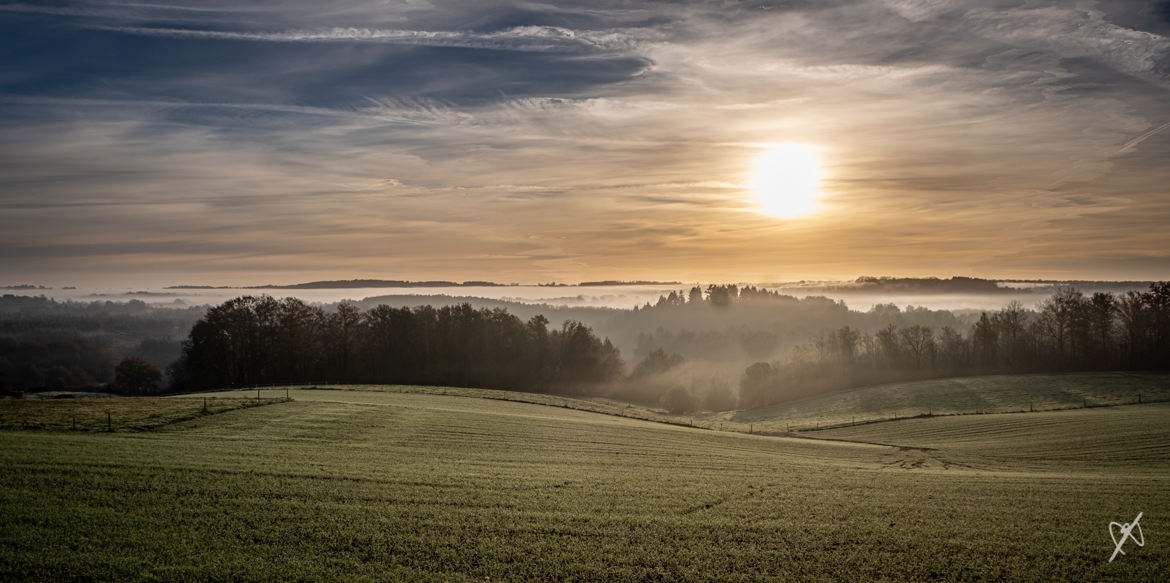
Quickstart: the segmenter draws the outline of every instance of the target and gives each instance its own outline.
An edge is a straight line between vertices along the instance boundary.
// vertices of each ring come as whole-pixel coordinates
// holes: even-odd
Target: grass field
[[[1170,459],[1156,427],[1170,427],[1170,407],[1158,405],[1041,414],[1078,416],[1074,422],[1052,422],[1035,442],[1013,429],[947,429],[947,423],[998,416],[935,418],[920,429],[906,421],[811,434],[888,443],[903,447],[706,431],[545,405],[441,394],[435,389],[377,391],[291,391],[295,401],[204,416],[142,432],[1,431],[0,446],[0,580],[242,580],[430,580],[440,581],[531,580],[958,580],[1157,580],[1170,570]],[[1109,521],[1130,521],[1141,511],[1146,546],[1126,545],[1126,555],[1110,564]],[[1124,428],[1095,454],[1085,426]],[[1059,458],[1079,436],[1086,438],[1080,454]],[[1112,454],[1133,449],[1146,452],[1119,460]]]
[[[1143,402],[1170,401],[1170,373],[1079,373],[1073,374],[1000,375],[920,381],[880,385],[753,410],[700,416],[703,423],[723,422],[726,428],[737,428],[749,424],[759,431],[770,432],[813,429],[822,426],[923,415],[955,415],[1056,410],[1137,403],[1140,394]]]
[[[1170,458],[1170,402],[1147,405],[1084,409],[1028,414],[997,414],[951,417],[919,418],[809,432],[814,437],[882,443],[939,451],[952,463],[961,463],[991,470],[1003,467],[1060,470],[1071,467],[1086,469],[1096,466],[1110,472],[1122,472],[1132,475],[1149,471],[1166,471],[1166,463]]]
[[[30,399],[0,399],[0,429],[68,430],[85,431],[141,431],[213,414],[282,401],[284,397],[259,399],[238,396],[230,398],[208,398],[187,396],[182,398],[140,397],[87,398],[42,400]]]

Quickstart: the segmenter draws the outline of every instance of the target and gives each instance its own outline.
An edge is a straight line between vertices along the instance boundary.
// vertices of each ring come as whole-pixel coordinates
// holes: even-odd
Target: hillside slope
[[[141,433],[0,431],[0,580],[410,580],[414,581],[639,580],[1153,580],[1170,568],[1170,557],[1157,533],[1168,530],[1170,471],[1164,459],[1155,471],[1118,471],[1102,460],[1082,459],[1067,467],[1039,467],[1006,459],[997,467],[949,465],[945,446],[931,452],[931,460],[915,463],[919,450],[877,445],[768,437],[693,429],[555,407],[460,396],[382,391],[293,391],[295,401],[228,412]],[[1111,564],[1107,522],[1130,519],[1141,510],[1150,543]]]

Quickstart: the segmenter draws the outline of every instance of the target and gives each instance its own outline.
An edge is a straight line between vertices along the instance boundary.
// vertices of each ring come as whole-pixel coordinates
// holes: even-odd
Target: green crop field
[[[1124,467],[1126,473],[1139,473],[1164,466],[1170,455],[1170,403],[1151,404],[1024,414],[997,414],[905,419],[890,423],[878,423],[810,432],[815,437],[882,443],[940,451],[950,460],[971,464],[986,469],[1027,467],[1060,470],[1069,467],[1087,468],[1097,465],[1114,472]]]
[[[704,424],[723,422],[727,428],[751,425],[758,431],[777,432],[812,429],[821,426],[932,414],[942,415],[1040,411],[1137,403],[1140,395],[1143,402],[1170,401],[1170,375],[1154,373],[1078,373],[1072,374],[1001,375],[932,380],[880,385],[753,410],[700,416]]]
[[[0,580],[261,581],[397,580],[422,581],[641,580],[659,581],[852,580],[1157,580],[1170,570],[1170,458],[1166,452],[1170,405],[1148,405],[1002,417],[1052,419],[1033,435],[1019,428],[945,425],[970,420],[994,421],[998,416],[951,417],[865,426],[810,435],[893,444],[768,437],[674,426],[568,408],[494,399],[490,391],[388,388],[381,390],[292,390],[293,401],[208,415],[143,431],[0,430]],[[1114,563],[1108,523],[1130,521],[1141,511],[1145,547],[1129,542]]]
[[[241,408],[270,404],[284,399],[269,398],[259,399],[239,395],[228,398],[183,397],[179,398],[141,397],[86,398],[70,399],[0,399],[0,429],[74,430],[81,431],[140,431]]]

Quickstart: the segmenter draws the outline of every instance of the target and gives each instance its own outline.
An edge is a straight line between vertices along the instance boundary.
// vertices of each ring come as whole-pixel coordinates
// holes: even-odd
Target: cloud
[[[526,26],[491,32],[444,31],[376,29],[350,27],[321,30],[300,30],[276,32],[248,32],[119,26],[94,26],[93,29],[130,34],[174,38],[291,43],[354,42],[496,50],[569,52],[592,51],[616,51],[629,50],[636,46],[632,40],[619,32],[575,31],[560,27]]]
[[[1156,25],[1140,23],[1145,5],[1121,2],[1091,9],[1064,2],[941,0],[750,2],[313,2],[309,0],[243,7],[227,2],[132,3],[78,2],[60,8],[6,4],[10,22],[0,25],[0,55],[10,64],[0,76],[0,242],[7,250],[0,268],[18,271],[45,265],[147,270],[174,262],[200,271],[266,269],[352,270],[411,278],[467,279],[466,271],[498,270],[506,280],[592,279],[728,279],[851,276],[867,271],[946,276],[955,272],[1042,269],[1048,256],[1062,270],[1121,273],[1110,264],[1149,270],[1170,244],[1160,227],[1170,215],[1165,203],[1167,39]],[[763,144],[789,141],[817,144],[825,159],[823,211],[800,222],[755,215],[753,193],[742,186]],[[1108,242],[1109,228],[1125,230]]]

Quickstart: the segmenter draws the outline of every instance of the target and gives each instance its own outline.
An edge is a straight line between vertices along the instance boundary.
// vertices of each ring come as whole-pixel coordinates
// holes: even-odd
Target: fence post
[[[72,429],[75,430],[76,430],[76,417],[74,414],[72,417]]]
[[[1029,404],[1029,412],[1034,412],[1033,404],[1031,401]]]
[[[1138,403],[1141,404],[1142,404],[1142,396],[1139,392],[1138,399]]]
[[[112,432],[111,415],[109,411],[107,411],[107,428],[108,432]]]

